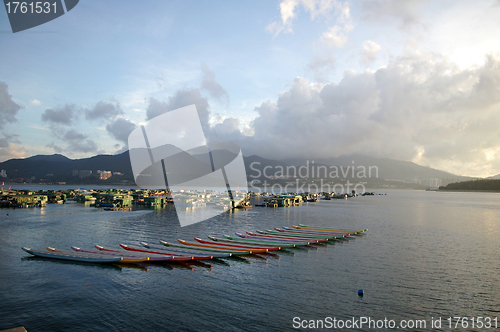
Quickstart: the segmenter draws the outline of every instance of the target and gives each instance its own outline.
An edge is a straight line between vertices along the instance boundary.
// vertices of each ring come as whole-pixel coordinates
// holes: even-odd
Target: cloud
[[[361,62],[366,65],[368,65],[375,61],[376,57],[376,53],[381,49],[381,46],[375,42],[370,40],[367,40],[363,42],[363,52],[361,56]]]
[[[88,137],[87,136],[81,133],[80,133],[73,129],[69,130],[64,134],[64,140],[68,141],[75,140],[84,140]]]
[[[39,100],[35,99],[34,99],[30,101],[31,104],[36,105],[40,105],[41,103]]]
[[[132,122],[128,120],[121,118],[119,118],[114,121],[106,125],[106,130],[116,139],[126,144],[128,143],[128,137],[131,132],[135,129],[136,125]]]
[[[195,104],[203,127],[207,127],[209,119],[209,104],[206,98],[203,97],[198,89],[191,88],[189,89],[183,89],[179,90],[173,95],[168,98],[168,102],[160,101],[154,98],[150,98],[148,107],[146,111],[147,116],[146,120],[149,120],[157,116],[170,111],[193,104]]]
[[[66,131],[63,136],[63,140],[67,143],[67,147],[63,150],[71,154],[80,153],[98,153],[99,151],[98,147],[95,141],[91,139],[88,139],[88,135],[79,132],[74,129],[69,129],[71,130]],[[55,151],[58,147],[54,145]]]
[[[273,21],[267,25],[265,29],[269,32],[275,37],[282,31],[284,30],[284,26],[278,22],[274,21]]]
[[[295,18],[296,14],[295,11],[296,7],[301,6],[308,12],[309,12],[312,20],[314,20],[316,16],[321,15],[328,15],[339,3],[335,0],[283,0],[280,4],[280,12],[283,24],[286,26],[291,25],[291,21]]]
[[[280,10],[281,22],[277,21],[273,21],[266,26],[266,30],[277,37],[280,32],[284,31],[288,33],[293,32],[292,21],[297,17],[297,8],[301,7],[306,12],[310,13],[310,19],[314,21],[317,16],[322,16],[329,18],[334,12],[336,16],[336,24],[328,28],[321,36],[320,41],[331,46],[342,47],[347,43],[348,39],[347,35],[354,27],[351,20],[349,3],[336,0],[282,0],[280,4]]]
[[[46,147],[52,148],[56,154],[57,153],[60,154],[64,152],[64,149],[52,142],[52,143],[46,145]]]
[[[2,129],[7,123],[11,123],[17,121],[16,117],[17,113],[22,107],[13,101],[11,95],[8,94],[8,87],[6,83],[0,81],[0,129]]]
[[[216,136],[228,137],[231,134],[235,132],[239,133],[239,126],[240,122],[238,118],[229,117],[231,118],[227,118],[221,123],[219,123],[214,126],[213,131],[214,132]]]
[[[421,8],[429,0],[407,0],[403,1],[399,0],[361,0],[360,6],[364,19],[374,22],[379,22],[387,26],[387,21],[394,21],[398,24],[400,29],[406,30],[417,25],[421,25],[421,16],[420,12]]]
[[[19,135],[12,135],[4,134],[0,139],[0,162],[11,159],[16,158],[21,158],[28,157],[29,153],[20,145],[20,141],[15,138]]]
[[[350,9],[348,3],[342,3],[338,2],[336,10],[339,16],[337,24],[330,28],[322,34],[321,39],[324,43],[338,47],[342,47],[346,44],[348,40],[347,33],[353,30],[354,26],[351,21],[350,13]]]
[[[10,159],[19,158],[25,158],[31,155],[21,146],[8,141],[3,140],[5,139],[0,139],[0,162],[2,162]]]
[[[500,174],[500,131],[500,57],[488,56],[484,64],[473,69],[463,70],[445,58],[430,53],[396,58],[384,67],[375,71],[355,72],[347,69],[339,82],[326,84],[310,83],[307,79],[299,77],[294,80],[290,89],[279,94],[277,100],[268,100],[255,109],[257,116],[250,125],[254,133],[252,137],[235,135],[235,121],[226,123],[224,130],[217,130],[219,136],[230,135],[242,148],[246,155],[256,154],[273,159],[300,157],[308,158],[341,156],[355,153],[412,161],[464,175]]]
[[[293,32],[292,23],[293,20],[296,16],[296,10],[299,6],[309,13],[311,20],[314,20],[316,16],[322,15],[327,17],[333,9],[342,6],[338,1],[334,0],[284,0],[279,4],[281,21],[282,22],[274,21],[266,26],[266,30],[274,34],[275,38],[281,31],[289,32]]]
[[[219,83],[215,81],[215,73],[211,70],[208,67],[205,63],[201,63],[202,77],[202,88],[208,91],[213,97],[222,102],[229,103],[229,97],[227,93],[224,89]]]
[[[79,116],[76,110],[76,106],[72,104],[64,104],[66,105],[55,108],[50,108],[46,109],[42,115],[42,121],[54,124],[71,125],[73,121]]]
[[[340,26],[336,25],[332,27],[331,27],[325,32],[322,35],[321,40],[326,43],[330,45],[333,45],[339,47],[343,47],[347,41],[347,36],[344,32],[343,34],[343,30]]]
[[[65,143],[66,146],[64,147],[57,145],[53,142],[46,145],[48,147],[53,149],[57,153],[67,153],[71,155],[77,154],[81,153],[90,154],[102,153],[103,151],[99,150],[97,143],[93,140],[88,138],[89,136],[74,129],[73,128],[69,129],[53,124],[50,128],[53,136],[57,139]]]
[[[89,153],[96,154],[101,152],[98,148],[96,142],[90,139],[85,139],[87,140],[77,140],[69,141],[68,143],[68,147],[64,150],[67,151],[71,154],[80,153]]]
[[[307,66],[307,69],[313,72],[315,76],[315,82],[324,82],[328,80],[328,75],[335,70],[335,59],[332,54],[328,54],[323,57],[319,56],[315,56],[309,63]]]
[[[124,114],[120,107],[119,103],[112,103],[101,101],[99,101],[94,107],[93,109],[85,111],[85,116],[86,120],[110,119],[116,118],[119,114],[120,115]]]

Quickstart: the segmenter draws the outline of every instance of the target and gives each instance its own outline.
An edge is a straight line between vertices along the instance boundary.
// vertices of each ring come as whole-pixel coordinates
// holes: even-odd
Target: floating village
[[[86,206],[111,210],[130,210],[135,206],[151,207],[160,208],[174,203],[177,208],[182,207],[191,208],[213,206],[224,210],[235,209],[245,209],[254,207],[250,203],[252,197],[264,197],[256,206],[265,207],[286,207],[297,206],[305,202],[316,202],[320,200],[332,200],[345,199],[358,196],[354,190],[348,194],[340,194],[328,192],[318,193],[292,193],[276,194],[240,191],[224,192],[224,193],[208,190],[185,190],[174,192],[166,190],[132,189],[111,189],[89,190],[74,189],[62,190],[30,190],[0,189],[0,208],[25,208],[44,207],[48,204],[82,203]],[[362,196],[375,194],[366,191]]]

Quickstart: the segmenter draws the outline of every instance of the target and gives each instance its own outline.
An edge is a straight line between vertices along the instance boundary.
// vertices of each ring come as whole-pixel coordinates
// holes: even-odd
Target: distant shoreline
[[[500,190],[475,190],[457,189],[440,189],[435,192],[485,192],[496,193],[500,193]]]

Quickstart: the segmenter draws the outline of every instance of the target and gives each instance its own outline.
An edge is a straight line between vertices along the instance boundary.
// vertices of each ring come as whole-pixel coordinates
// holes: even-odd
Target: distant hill
[[[23,159],[26,160],[34,161],[38,162],[41,161],[58,162],[62,162],[71,161],[71,159],[67,158],[67,157],[60,154],[55,154],[51,155],[37,155]]]
[[[95,174],[97,170],[119,172],[125,175],[120,180],[133,180],[132,173],[128,151],[118,155],[99,155],[88,158],[78,159],[70,159],[62,155],[57,154],[53,155],[38,155],[23,159],[13,159],[0,163],[0,169],[6,171],[8,179],[29,179],[33,177],[37,180],[44,179],[53,182],[74,182],[78,177],[73,176],[73,170],[90,170]]]
[[[466,181],[455,183],[451,183],[446,186],[438,188],[441,190],[452,190],[475,191],[500,191],[500,179],[478,179],[480,180]]]
[[[446,179],[450,182],[464,181],[471,179],[428,167],[421,166],[414,163],[383,158],[382,159],[359,155],[351,155],[334,158],[317,158],[313,160],[300,159],[274,160],[254,155],[244,158],[248,179],[262,179],[274,175],[280,170],[289,171],[301,169],[302,174],[307,174],[311,178],[322,178],[324,174],[324,169],[328,171],[329,177],[336,168],[339,178],[358,179],[358,171],[363,167],[368,171],[371,167],[372,180],[381,180],[385,179],[410,182],[414,179],[428,179],[433,178]],[[117,155],[99,155],[88,158],[78,159],[70,159],[60,154],[48,155],[38,155],[23,159],[13,159],[0,163],[0,170],[5,170],[9,179],[44,179],[53,182],[65,181],[67,182],[82,181],[73,175],[73,170],[90,170],[94,174],[99,170],[104,170],[123,173],[119,180],[116,176],[113,180],[128,181],[133,182],[133,176],[128,151]],[[220,156],[227,159],[223,152],[213,151],[214,156]],[[323,173],[318,174],[317,169],[322,169]],[[355,171],[353,177],[352,166]],[[263,176],[265,171],[267,176]]]
[[[376,166],[378,170],[378,178],[383,179],[389,179],[411,181],[414,179],[428,179],[432,178],[445,179],[460,181],[473,179],[474,178],[456,175],[451,173],[416,164],[412,162],[402,161],[385,158],[377,158],[354,154],[332,158],[319,158],[313,159],[316,165],[320,164],[332,166],[341,166],[343,167],[354,166],[356,170],[358,166],[363,166],[367,168]],[[306,160],[302,159],[290,159],[285,161],[286,163],[297,166],[306,164]]]
[[[491,176],[486,179],[500,179],[500,174],[496,174],[498,175]]]

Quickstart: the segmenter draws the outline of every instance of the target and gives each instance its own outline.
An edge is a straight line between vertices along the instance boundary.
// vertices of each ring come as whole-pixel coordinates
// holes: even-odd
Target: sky
[[[333,157],[354,154],[408,161],[465,176],[486,177],[500,173],[500,11],[500,1],[357,0],[197,1],[82,0],[71,11],[48,23],[13,34],[5,11],[0,7],[0,161],[40,154],[60,153],[72,159],[126,151],[128,135],[133,129],[158,115],[195,103],[208,141],[232,141],[239,145],[246,156],[256,154],[269,159]]]

